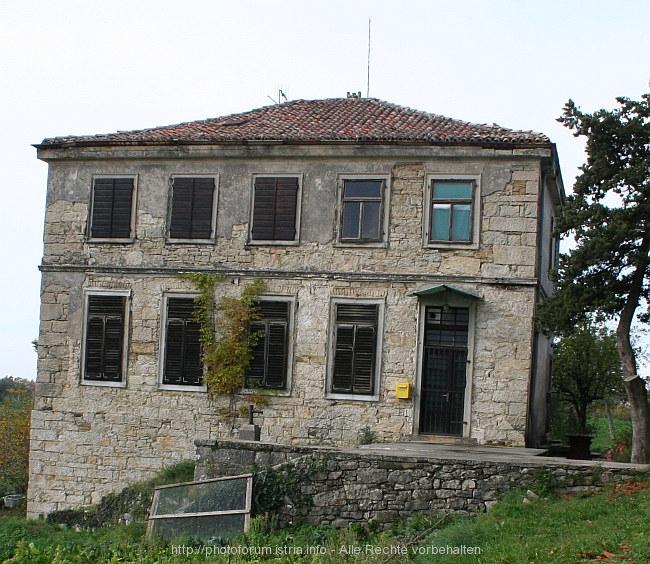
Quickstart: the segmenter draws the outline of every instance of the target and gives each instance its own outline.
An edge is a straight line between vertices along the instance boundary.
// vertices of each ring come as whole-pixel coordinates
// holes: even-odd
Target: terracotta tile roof
[[[475,124],[423,112],[375,99],[354,97],[310,101],[300,100],[264,107],[243,113],[217,118],[143,130],[99,135],[58,137],[44,140],[39,147],[81,146],[201,144],[266,141],[289,143],[321,143],[352,142],[383,143],[412,143],[434,145],[526,146],[551,145],[550,139],[541,133],[511,130],[495,125]]]

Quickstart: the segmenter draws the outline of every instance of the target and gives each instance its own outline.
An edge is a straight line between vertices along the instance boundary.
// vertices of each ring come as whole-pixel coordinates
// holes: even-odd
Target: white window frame
[[[456,249],[478,249],[480,241],[480,231],[482,215],[481,204],[481,174],[430,173],[425,175],[425,183],[424,187],[425,191],[424,200],[425,205],[423,217],[423,248],[429,248]],[[450,241],[430,241],[431,221],[431,209],[433,202],[433,181],[466,182],[473,182],[475,186],[472,199],[471,240],[468,242]]]
[[[137,196],[139,180],[138,174],[105,174],[93,174],[91,179],[90,196],[88,204],[88,214],[86,224],[86,241],[93,243],[107,243],[124,244],[133,243],[136,237]],[[98,179],[120,179],[122,178],[133,179],[133,190],[131,207],[130,230],[131,235],[127,238],[118,238],[92,237],[92,223],[94,203],[95,181]]]
[[[249,199],[250,203],[247,242],[248,245],[255,246],[300,246],[300,235],[303,184],[304,182],[304,173],[290,173],[260,172],[252,174]],[[296,178],[298,181],[298,186],[296,206],[295,228],[296,234],[294,241],[264,240],[254,240],[252,236],[255,200],[255,182],[257,178]]]
[[[166,242],[172,244],[214,244],[216,240],[216,227],[219,198],[219,185],[220,177],[218,173],[174,173],[170,175],[168,182],[168,194],[167,215],[165,232]],[[212,213],[210,227],[210,237],[206,239],[195,239],[175,238],[170,236],[173,202],[173,187],[175,178],[210,178],[214,180],[214,187]]]
[[[80,385],[104,387],[123,388],[127,388],[128,371],[127,373],[128,361],[128,354],[130,347],[130,329],[131,293],[131,289],[109,288],[84,288],[83,295],[83,309],[80,360]],[[85,374],[87,339],[89,296],[121,296],[126,298],[125,305],[123,329],[122,372],[123,376],[121,382],[113,382],[93,380],[85,380]]]
[[[379,401],[382,369],[382,358],[384,323],[385,303],[385,299],[357,298],[353,298],[337,297],[330,297],[329,314],[328,345],[327,362],[327,372],[325,398],[333,400],[366,401],[365,402]],[[371,395],[359,394],[335,393],[330,391],[332,386],[334,366],[336,323],[336,304],[378,305],[378,309],[376,353],[375,363],[374,386],[374,393]]]
[[[194,392],[207,393],[207,386],[204,381],[203,385],[199,386],[176,384],[164,384],[163,381],[165,364],[166,350],[166,341],[168,310],[168,302],[169,298],[180,298],[193,299],[199,295],[198,293],[180,292],[164,292],[161,305],[162,309],[161,318],[159,349],[158,389],[173,391]]]
[[[390,212],[391,178],[391,174],[379,174],[339,173],[337,176],[337,195],[336,232],[336,241],[335,246],[340,247],[365,247],[384,248],[388,246]],[[380,224],[381,234],[379,241],[369,242],[342,240],[343,218],[344,187],[346,181],[362,181],[360,180],[382,181],[381,208]]]

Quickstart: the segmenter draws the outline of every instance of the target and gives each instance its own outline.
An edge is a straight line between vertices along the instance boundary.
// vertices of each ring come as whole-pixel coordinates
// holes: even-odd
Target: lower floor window
[[[126,306],[126,295],[96,295],[88,295],[87,308],[83,374],[83,380],[105,382],[122,382],[124,366],[124,341]]]
[[[258,339],[244,384],[245,388],[258,388],[284,390],[287,385],[288,359],[288,336],[290,301],[281,301],[263,300],[260,305],[260,319],[255,321],[252,327],[252,331],[258,333]]]
[[[331,392],[336,393],[371,395],[375,394],[375,382],[377,347],[379,311],[379,304],[335,303],[334,310],[333,361],[332,365]]]
[[[201,357],[200,326],[193,318],[194,304],[194,299],[185,297],[168,297],[167,302],[165,344],[165,354],[162,383],[166,385],[181,385],[198,386],[202,385],[203,366]]]

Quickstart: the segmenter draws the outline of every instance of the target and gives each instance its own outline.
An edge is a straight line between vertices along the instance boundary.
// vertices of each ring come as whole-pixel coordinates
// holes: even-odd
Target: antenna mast
[[[369,98],[370,76],[370,58],[371,36],[371,19],[369,16],[368,31],[368,44],[367,67],[367,93],[366,97]]]

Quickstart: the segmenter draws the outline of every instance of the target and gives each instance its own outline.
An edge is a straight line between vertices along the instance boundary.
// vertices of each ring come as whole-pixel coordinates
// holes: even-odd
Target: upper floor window
[[[384,184],[383,180],[346,180],[343,182],[341,227],[340,240],[344,242],[359,243],[382,241],[382,201]]]
[[[132,215],[134,188],[134,177],[105,178],[99,177],[94,179],[92,195],[90,230],[90,237],[94,239],[130,239],[132,231]]]
[[[213,237],[213,233],[215,193],[215,177],[173,177],[172,184],[171,209],[169,235],[170,239],[185,239],[194,240],[209,239]]]
[[[435,180],[431,181],[431,189],[428,243],[471,243],[473,239],[474,203],[476,185],[474,181],[462,180]]]
[[[83,380],[105,383],[120,383],[124,381],[125,363],[125,340],[127,309],[127,294],[88,294],[86,304],[86,315],[83,362]]]
[[[251,242],[283,242],[288,243],[297,241],[297,230],[299,210],[299,179],[295,177],[265,177],[257,176],[254,182],[251,236]]]
[[[195,320],[193,315],[195,304],[193,297],[168,296],[166,300],[164,346],[164,357],[162,381],[162,385],[201,386],[203,373],[202,352],[200,340],[200,326]]]
[[[289,326],[291,302],[286,301],[263,299],[260,304],[260,318],[253,323],[252,330],[260,335],[258,341],[253,351],[253,357],[244,384],[244,388],[258,388],[282,390],[286,389],[289,360]]]
[[[332,347],[331,352],[332,356],[329,394],[338,394],[368,396],[377,396],[377,385],[379,338],[380,304],[376,303],[340,302],[334,302],[333,307]]]

